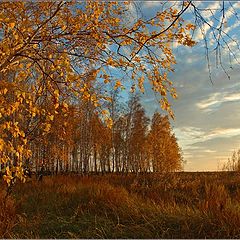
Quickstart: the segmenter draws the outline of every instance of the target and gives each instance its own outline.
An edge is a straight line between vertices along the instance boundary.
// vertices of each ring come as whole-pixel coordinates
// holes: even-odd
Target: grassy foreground
[[[0,191],[0,238],[7,238],[240,238],[240,175],[231,173],[197,174],[197,173],[161,175],[153,175],[153,174],[137,177],[133,175],[125,176],[112,175],[83,177],[75,176],[63,176],[45,177],[41,183],[33,180],[23,184],[17,184],[5,203],[4,199],[5,193],[3,187]]]

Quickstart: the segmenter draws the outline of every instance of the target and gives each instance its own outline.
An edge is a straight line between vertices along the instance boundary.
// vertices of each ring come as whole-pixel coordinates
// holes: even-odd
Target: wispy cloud
[[[197,143],[201,141],[202,141],[202,137],[204,136],[205,132],[200,128],[193,127],[189,126],[190,127],[186,127],[174,128],[174,131],[178,139],[180,144],[184,151],[185,150],[189,150],[190,149],[192,144]]]
[[[207,149],[202,152],[206,153],[216,153],[218,151],[214,150]]]
[[[200,102],[196,104],[199,109],[207,109],[207,108],[220,102],[221,102],[221,97],[220,99],[221,93],[213,93],[215,94],[211,94],[208,98],[208,99],[200,101]]]
[[[235,136],[240,135],[240,128],[217,128],[213,130],[212,131],[205,135],[205,140],[210,140],[210,139],[222,137],[227,138]]]
[[[225,96],[224,100],[227,101],[236,101],[240,100],[240,93],[234,93],[232,94],[231,94],[227,96]]]
[[[196,104],[197,107],[202,110],[206,112],[212,111],[213,110],[217,107],[219,107],[224,103],[228,102],[239,101],[240,99],[240,93],[236,93],[220,92],[216,92],[218,93],[214,93],[208,96],[208,98],[201,101],[197,103]]]
[[[207,148],[205,149],[196,145],[196,144],[204,142],[218,138],[229,138],[240,135],[240,128],[215,128],[208,131],[204,131],[203,129],[189,126],[190,127],[187,127],[175,128],[174,131],[178,139],[180,144],[185,152],[190,154],[191,153],[192,155],[192,151],[197,151],[207,153],[213,153],[217,151],[215,150],[209,149]]]

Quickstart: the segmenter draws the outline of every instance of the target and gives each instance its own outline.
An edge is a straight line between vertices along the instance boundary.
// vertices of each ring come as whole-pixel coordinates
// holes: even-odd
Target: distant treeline
[[[176,137],[172,132],[168,117],[155,112],[151,120],[147,117],[138,95],[132,95],[127,103],[120,103],[117,91],[113,91],[112,96],[113,100],[104,107],[109,111],[112,127],[107,126],[106,122],[97,114],[95,106],[89,101],[76,101],[67,107],[70,114],[62,114],[53,120],[50,131],[44,137],[37,129],[33,129],[36,133],[32,138],[30,143],[32,154],[30,158],[24,160],[24,165],[32,170],[37,172],[44,171],[53,174],[57,174],[61,172],[72,172],[85,174],[90,173],[95,173],[120,172],[124,173],[131,172],[135,173],[144,172],[164,172],[180,170],[182,166],[182,161],[181,150],[178,145]],[[0,168],[4,169],[7,164],[2,163]]]

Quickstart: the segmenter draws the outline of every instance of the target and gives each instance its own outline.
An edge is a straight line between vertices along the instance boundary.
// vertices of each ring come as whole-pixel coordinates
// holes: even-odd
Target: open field
[[[42,182],[38,182],[33,179],[24,184],[18,183],[14,188],[9,198],[4,202],[5,191],[1,188],[0,197],[0,238],[7,238],[240,238],[240,174],[231,172],[213,173],[180,173],[161,175],[153,174],[136,176],[132,175],[124,176],[111,174],[103,176],[62,176],[44,177]]]

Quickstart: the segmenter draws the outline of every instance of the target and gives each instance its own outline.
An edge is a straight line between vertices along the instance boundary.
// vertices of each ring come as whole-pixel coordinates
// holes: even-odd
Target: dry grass
[[[0,238],[11,238],[12,236],[12,230],[14,226],[16,223],[16,208],[15,201],[11,198],[10,197],[6,198],[6,192],[4,191],[0,191]]]
[[[137,176],[132,175],[124,176],[113,175],[84,177],[70,176],[44,177],[43,182],[32,181],[26,184],[18,184],[15,188],[11,197],[5,203],[3,191],[0,196],[0,237],[6,238],[240,238],[240,194],[238,176],[232,176],[202,175],[189,176],[175,174],[162,176],[153,175]]]

